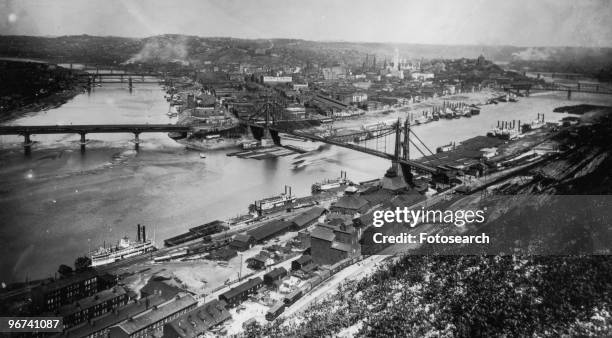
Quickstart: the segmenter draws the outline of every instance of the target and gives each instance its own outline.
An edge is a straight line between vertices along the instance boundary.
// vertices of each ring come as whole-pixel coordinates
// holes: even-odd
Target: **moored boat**
[[[106,247],[106,245],[94,251],[90,252],[90,256],[93,267],[113,263],[128,258],[140,255],[157,250],[152,240],[147,240],[145,227],[138,224],[137,229],[138,232],[137,241],[132,241],[126,236],[122,238],[116,246]]]

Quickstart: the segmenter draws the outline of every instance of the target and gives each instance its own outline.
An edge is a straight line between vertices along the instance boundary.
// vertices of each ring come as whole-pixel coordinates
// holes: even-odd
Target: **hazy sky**
[[[312,40],[333,40],[445,44],[505,44],[523,46],[589,46],[612,47],[612,1],[604,0],[354,0],[114,0],[0,0],[0,34],[35,35],[75,35],[79,34],[142,37],[170,33],[204,36],[226,36],[248,38],[296,38]]]

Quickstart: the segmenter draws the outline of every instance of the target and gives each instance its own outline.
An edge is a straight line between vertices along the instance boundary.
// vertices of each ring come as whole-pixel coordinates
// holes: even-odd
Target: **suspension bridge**
[[[371,130],[364,130],[349,134],[324,136],[302,130],[305,121],[292,121],[283,120],[282,105],[274,102],[267,102],[248,117],[240,119],[241,123],[251,128],[254,135],[258,135],[263,139],[270,139],[277,144],[282,143],[279,134],[283,133],[297,137],[349,149],[392,161],[394,166],[401,166],[405,178],[413,170],[420,172],[431,174],[439,172],[440,168],[419,162],[410,158],[410,151],[411,145],[423,156],[428,156],[435,159],[436,155],[429,148],[414,132],[410,127],[408,118],[402,123],[400,119],[390,125],[383,125]],[[388,147],[392,147],[393,151],[388,153]],[[393,141],[387,142],[388,137]]]

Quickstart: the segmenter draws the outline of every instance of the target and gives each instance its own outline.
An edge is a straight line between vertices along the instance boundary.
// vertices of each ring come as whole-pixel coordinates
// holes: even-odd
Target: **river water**
[[[380,177],[389,166],[387,161],[360,153],[335,147],[328,148],[315,155],[316,160],[310,165],[298,171],[292,169],[293,156],[261,161],[226,156],[224,151],[209,152],[203,160],[198,153],[186,150],[163,133],[142,133],[139,152],[133,151],[132,134],[88,134],[89,143],[84,154],[79,151],[79,135],[33,135],[35,143],[30,157],[24,157],[20,137],[0,135],[0,283],[52,276],[60,264],[72,265],[76,257],[103,243],[114,243],[126,234],[135,239],[136,223],[147,225],[148,236],[154,236],[158,243],[193,226],[217,219],[225,219],[245,212],[253,200],[282,193],[284,184],[292,186],[293,192],[300,196],[309,194],[311,184],[322,179],[337,177],[342,169],[347,171],[350,180],[361,181]],[[166,115],[168,108],[162,88],[155,84],[135,84],[133,91],[129,91],[126,84],[105,84],[89,93],[83,93],[61,107],[42,112],[33,113],[8,123],[18,125],[128,123],[174,123]],[[469,119],[447,120],[414,127],[415,131],[431,149],[444,144],[483,134],[501,119],[534,120],[538,112],[545,112],[548,121],[559,120],[562,116],[551,112],[554,107],[565,104],[591,101],[593,97],[574,95],[572,102],[565,102],[563,93],[554,95],[534,97],[513,103],[485,106],[480,115]]]

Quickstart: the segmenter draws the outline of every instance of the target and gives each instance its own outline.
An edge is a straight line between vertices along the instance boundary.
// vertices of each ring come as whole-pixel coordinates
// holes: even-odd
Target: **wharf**
[[[479,162],[480,158],[486,153],[481,149],[490,148],[494,148],[508,142],[498,138],[486,136],[477,136],[462,142],[452,150],[423,157],[416,161],[433,167],[443,166],[463,168]]]

